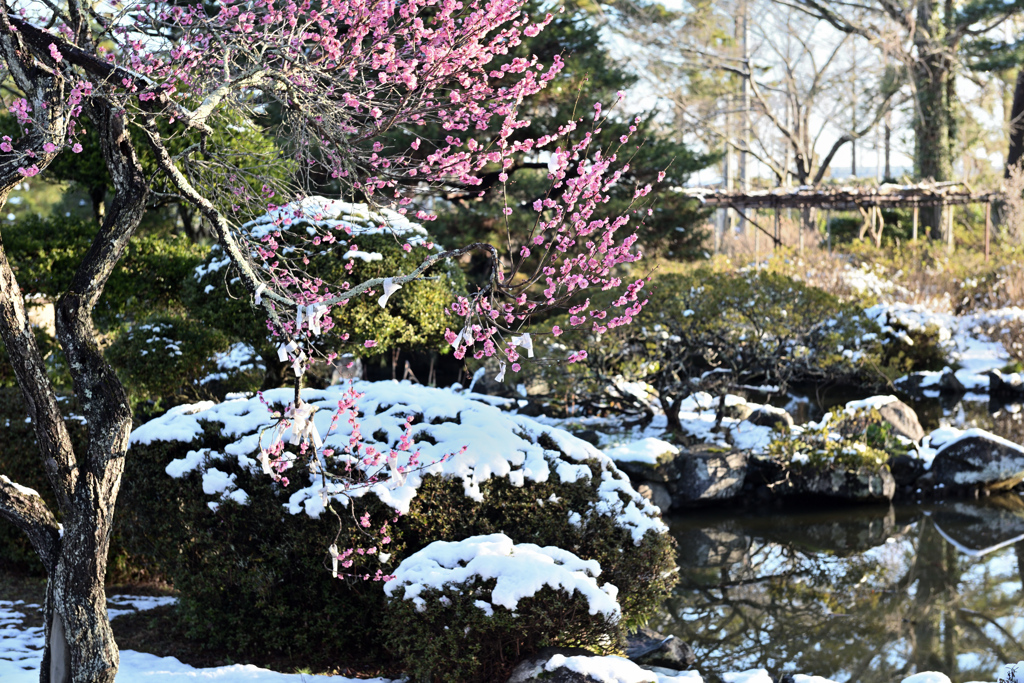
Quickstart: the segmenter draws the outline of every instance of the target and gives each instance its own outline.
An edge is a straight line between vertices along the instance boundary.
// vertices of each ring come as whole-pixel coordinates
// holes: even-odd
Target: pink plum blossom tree
[[[214,6],[155,1],[102,5],[74,0],[2,0],[0,50],[11,88],[19,93],[4,104],[24,129],[21,137],[0,141],[0,200],[24,179],[44,172],[56,154],[81,152],[81,137],[96,134],[115,189],[106,215],[68,288],[57,302],[57,334],[88,424],[89,442],[85,452],[74,452],[30,325],[14,270],[0,246],[0,331],[12,360],[64,527],[37,494],[0,475],[0,514],[26,532],[48,572],[42,681],[112,682],[119,656],[107,621],[103,583],[112,520],[132,423],[127,395],[100,351],[90,314],[155,191],[139,160],[131,131],[141,132],[174,199],[187,202],[208,221],[249,296],[295,369],[295,401],[281,416],[279,433],[290,427],[311,463],[323,455],[299,389],[308,364],[334,358],[316,342],[333,324],[331,311],[358,296],[376,297],[382,307],[393,292],[446,260],[479,250],[491,259],[486,283],[453,304],[447,338],[457,357],[497,358],[501,378],[533,355],[533,335],[562,333],[533,323],[539,312],[568,306],[572,326],[600,330],[629,323],[643,305],[643,280],[622,282],[622,267],[640,258],[630,219],[645,216],[649,186],[635,188],[633,206],[621,216],[601,213],[610,189],[628,168],[629,134],[613,149],[598,149],[594,139],[608,115],[600,109],[564,124],[555,135],[525,139],[519,106],[559,75],[564,62],[503,57],[524,38],[541,32],[553,17],[527,17],[521,0],[226,0]],[[312,197],[330,183],[341,200],[366,203],[385,229],[395,220],[432,220],[425,191],[448,184],[479,185],[481,174],[498,170],[500,182],[520,152],[548,162],[550,189],[531,206],[506,206],[503,212],[532,211],[532,228],[517,253],[502,253],[501,245],[474,243],[434,252],[409,274],[354,282],[323,282],[305,271],[309,253],[342,242],[359,249],[344,221],[318,221],[323,202]],[[250,125],[275,141],[288,174],[263,173],[207,144],[215,125]],[[610,308],[596,310],[585,293],[593,288],[622,290]],[[282,450],[279,439],[262,456],[269,475],[280,477]],[[412,151],[387,147],[387,133],[396,128],[413,134]],[[354,457],[386,460],[396,454],[369,453],[356,437],[349,446]],[[310,225],[297,242],[287,227],[299,219]],[[580,348],[555,361],[571,363],[587,358]],[[337,483],[357,485],[345,471],[329,474]],[[440,125],[444,139],[414,134]],[[350,400],[338,413],[357,421]]]

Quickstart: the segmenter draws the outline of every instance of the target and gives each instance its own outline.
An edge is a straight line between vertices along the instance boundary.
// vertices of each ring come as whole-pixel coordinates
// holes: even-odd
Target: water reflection
[[[945,671],[955,682],[995,680],[1002,664],[1024,659],[1024,612],[1021,575],[1024,551],[1024,500],[1012,494],[974,502],[950,502],[931,505],[765,515],[689,514],[671,522],[679,546],[681,581],[655,627],[689,641],[698,657],[698,668],[713,680],[714,673],[764,667],[777,677],[789,672],[819,675],[838,681],[895,682],[919,670]]]

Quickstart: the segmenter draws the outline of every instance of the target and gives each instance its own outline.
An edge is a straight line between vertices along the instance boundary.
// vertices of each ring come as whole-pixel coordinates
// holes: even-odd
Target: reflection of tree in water
[[[909,399],[926,431],[942,426],[952,426],[962,429],[973,427],[983,428],[1016,443],[1024,443],[1024,407],[1018,402],[1004,402],[998,399],[990,401],[969,401],[954,397],[945,396],[940,398],[929,398]]]
[[[931,519],[915,514],[898,526],[889,522],[886,534],[867,534],[870,542],[855,550],[807,544],[809,524],[798,530],[799,520],[791,517],[778,522],[778,531],[744,527],[744,520],[733,520],[703,531],[702,539],[715,538],[726,550],[699,553],[699,560],[681,568],[681,581],[656,626],[689,642],[698,656],[697,666],[705,675],[761,667],[776,675],[805,672],[842,681],[889,683],[917,671],[934,670],[946,672],[954,681],[993,680],[1002,664],[1023,659],[1024,612],[1020,573],[1024,573],[1024,546],[1007,547],[978,558],[963,555],[942,538]],[[842,539],[857,537],[856,524],[877,523],[876,519],[829,523]],[[692,530],[679,536],[681,560],[685,563],[693,546]],[[1024,531],[1024,513],[1020,513],[1020,525]]]

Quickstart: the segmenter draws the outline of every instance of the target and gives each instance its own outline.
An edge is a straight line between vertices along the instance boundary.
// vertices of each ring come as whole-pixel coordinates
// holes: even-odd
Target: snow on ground
[[[899,324],[911,331],[931,330],[948,353],[950,360],[960,366],[955,375],[967,390],[987,391],[990,379],[983,373],[1004,367],[1009,362],[1009,355],[1001,342],[990,340],[987,330],[996,328],[1008,322],[1024,320],[1024,309],[1016,307],[979,311],[959,316],[949,312],[937,312],[927,305],[896,302],[879,304],[866,309],[866,314],[877,322],[882,328],[892,330],[891,324]],[[937,385],[941,373],[928,373],[922,387]]]
[[[625,444],[606,450],[605,453],[616,462],[637,462],[652,465],[658,465],[663,456],[676,456],[680,451],[678,447],[665,441],[652,437],[648,437],[643,439]]]

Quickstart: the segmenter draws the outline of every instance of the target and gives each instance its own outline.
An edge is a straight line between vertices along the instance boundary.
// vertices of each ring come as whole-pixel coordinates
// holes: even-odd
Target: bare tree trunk
[[[5,343],[34,428],[44,466],[62,514],[63,532],[58,534],[54,518],[40,498],[28,496],[5,477],[0,477],[0,513],[28,534],[48,573],[47,598],[44,610],[45,644],[40,679],[44,683],[113,683],[120,660],[107,615],[104,580],[115,505],[131,427],[131,415],[126,392],[100,352],[91,312],[141,219],[148,194],[145,177],[119,113],[101,101],[87,104],[114,184],[114,196],[106,216],[69,286],[56,304],[56,329],[88,427],[89,443],[85,453],[75,454],[25,310],[24,300],[11,265],[0,243],[0,335]],[[4,183],[3,200],[13,183]],[[62,136],[62,129],[55,125],[50,129]]]
[[[1006,169],[1004,177],[1009,178],[1009,168],[1020,162],[1024,152],[1024,67],[1018,73],[1014,92],[1010,118],[1009,146]]]

